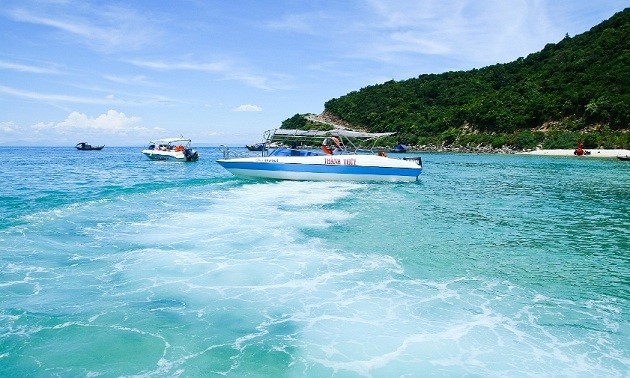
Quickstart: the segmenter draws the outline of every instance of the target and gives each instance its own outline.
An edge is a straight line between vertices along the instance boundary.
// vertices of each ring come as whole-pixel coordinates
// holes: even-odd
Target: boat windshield
[[[287,148],[278,148],[270,152],[268,156],[317,156],[322,155],[321,153],[307,150],[302,150]]]

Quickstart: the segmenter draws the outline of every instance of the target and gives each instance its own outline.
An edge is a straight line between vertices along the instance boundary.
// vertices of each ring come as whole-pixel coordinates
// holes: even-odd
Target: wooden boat
[[[96,150],[102,150],[104,147],[104,145],[98,146],[93,146],[85,142],[80,142],[82,143],[79,143],[75,146],[77,150],[83,151]]]
[[[395,147],[389,150],[389,152],[394,153],[406,153],[407,151],[407,146],[403,144],[399,143],[395,146]]]
[[[250,145],[246,145],[246,148],[250,151],[261,151],[266,150],[266,148],[265,143],[257,143]]]

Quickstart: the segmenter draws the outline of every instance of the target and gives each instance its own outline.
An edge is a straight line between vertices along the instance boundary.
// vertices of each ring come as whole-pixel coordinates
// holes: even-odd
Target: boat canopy
[[[300,148],[318,148],[323,145],[329,145],[334,142],[333,149],[342,150],[346,153],[354,153],[365,150],[372,151],[379,139],[390,136],[395,134],[395,132],[373,133],[356,131],[340,128],[336,128],[331,130],[312,130],[290,129],[275,129],[267,130],[264,135],[264,139],[267,146],[275,144],[279,146],[288,146],[293,149]]]
[[[269,130],[273,135],[280,136],[291,136],[314,137],[330,137],[334,136],[350,138],[358,138],[369,139],[380,138],[390,136],[395,134],[395,132],[378,133],[360,132],[344,129],[335,129],[326,131],[312,130],[286,129]]]
[[[180,142],[185,142],[190,143],[191,141],[190,139],[180,138],[166,138],[162,139],[158,139],[150,142],[153,144],[168,144]]]

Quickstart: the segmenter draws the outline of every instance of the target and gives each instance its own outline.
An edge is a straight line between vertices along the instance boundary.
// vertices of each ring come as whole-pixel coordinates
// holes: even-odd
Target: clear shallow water
[[[447,376],[629,376],[630,367],[630,164],[614,160],[502,155],[422,154],[426,168],[417,184],[244,181],[233,177],[213,161],[220,156],[215,148],[200,148],[201,160],[188,164],[147,161],[136,148],[106,148],[102,151],[81,152],[68,148],[0,148],[0,212],[0,376],[334,376],[338,377]]]

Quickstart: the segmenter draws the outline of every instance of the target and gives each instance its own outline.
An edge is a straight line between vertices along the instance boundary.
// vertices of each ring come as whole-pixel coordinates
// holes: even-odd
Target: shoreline
[[[630,150],[624,149],[585,149],[586,152],[590,152],[590,154],[586,154],[578,157],[589,158],[615,158],[618,156],[630,156]],[[574,149],[552,149],[546,150],[542,149],[540,150],[536,150],[521,152],[517,152],[517,154],[539,155],[554,156],[574,156]]]
[[[507,146],[499,148],[493,148],[489,146],[478,146],[474,147],[466,146],[444,146],[422,145],[420,146],[409,146],[407,151],[411,153],[432,152],[461,153],[472,153],[507,154],[529,155],[550,156],[571,156],[589,158],[612,158],[630,156],[630,149],[585,149],[584,151],[589,153],[588,155],[576,156],[574,153],[575,149],[547,149],[521,150],[513,149]]]

